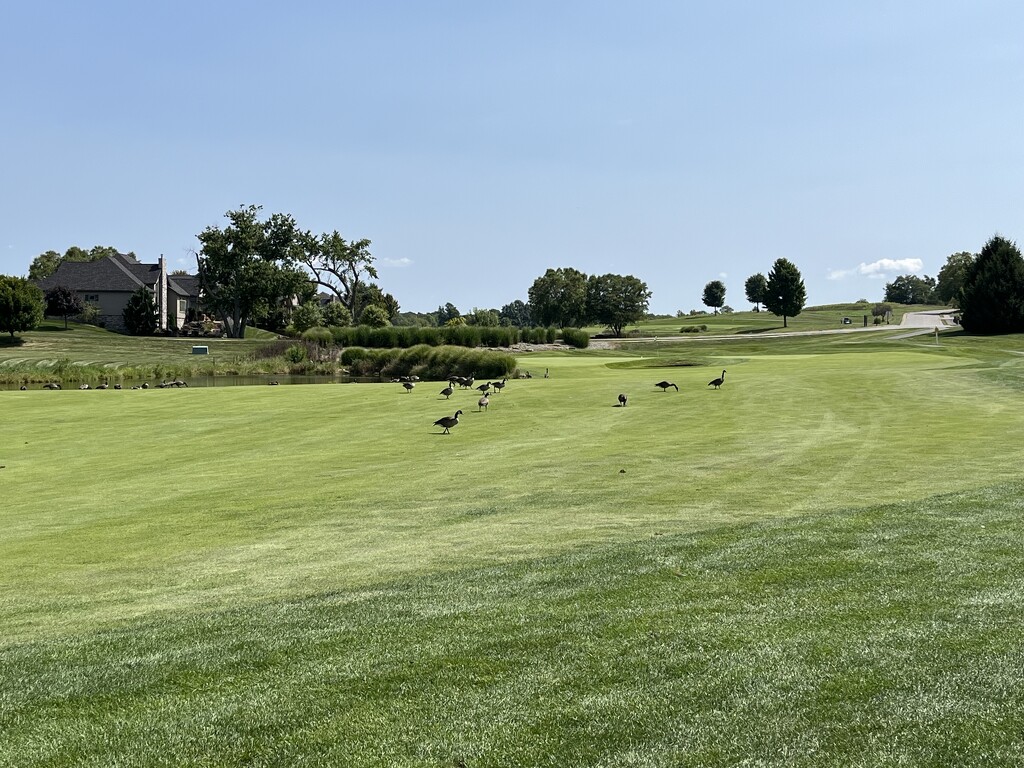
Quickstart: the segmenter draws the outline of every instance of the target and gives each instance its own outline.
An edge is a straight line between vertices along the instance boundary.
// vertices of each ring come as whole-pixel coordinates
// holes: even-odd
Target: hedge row
[[[437,327],[407,326],[392,326],[377,328],[361,326],[333,327],[329,329],[335,343],[343,347],[392,348],[408,348],[418,345],[476,347],[509,347],[521,342],[534,344],[553,343],[561,336],[566,343],[578,347],[587,347],[590,337],[580,329],[533,328],[525,329],[501,326],[496,327],[457,325]]]
[[[342,352],[341,363],[347,367],[351,376],[379,376],[387,378],[396,378],[404,376],[417,376],[421,379],[442,381],[453,375],[468,376],[472,375],[482,379],[512,376],[516,367],[516,358],[509,354],[457,346],[435,346],[421,344],[406,348],[371,348],[355,346],[348,347]]]

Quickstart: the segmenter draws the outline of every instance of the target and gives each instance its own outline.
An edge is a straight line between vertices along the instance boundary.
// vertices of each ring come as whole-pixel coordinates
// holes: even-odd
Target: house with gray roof
[[[83,301],[96,305],[99,309],[98,322],[112,330],[124,331],[123,311],[131,295],[144,286],[153,296],[157,309],[159,329],[164,330],[180,328],[190,310],[197,310],[199,299],[199,277],[192,275],[169,275],[163,255],[156,264],[141,263],[132,256],[117,254],[91,262],[62,262],[53,274],[36,282],[44,292],[58,286],[64,286],[76,292]]]

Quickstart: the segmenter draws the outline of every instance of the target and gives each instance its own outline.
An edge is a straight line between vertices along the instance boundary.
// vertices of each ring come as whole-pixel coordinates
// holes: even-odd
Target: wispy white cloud
[[[380,260],[381,265],[395,267],[407,267],[414,263],[411,259],[403,257],[404,258],[393,259],[385,258]]]
[[[916,258],[907,258],[903,259],[882,259],[869,263],[862,263],[855,268],[849,269],[839,269],[831,270],[828,275],[828,280],[841,280],[853,276],[864,276],[872,278],[883,278],[891,274],[915,274],[923,270],[923,260]]]

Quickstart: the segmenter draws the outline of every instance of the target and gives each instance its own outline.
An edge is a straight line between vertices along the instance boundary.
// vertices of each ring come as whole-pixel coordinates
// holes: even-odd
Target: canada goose
[[[27,385],[24,385],[24,384],[20,386],[20,391],[27,391]]]
[[[184,387],[188,388],[188,384],[184,381],[179,378],[177,378],[171,383],[174,387],[179,388]]]
[[[678,386],[674,383],[665,380],[658,382],[655,386],[662,388],[663,392],[666,392],[669,387],[674,387],[678,392]]]
[[[449,417],[443,417],[432,423],[436,426],[442,426],[444,430],[443,434],[449,434],[449,428],[456,426],[459,422],[459,416],[464,412],[461,410],[457,410],[453,416]]]
[[[121,390],[122,388],[122,384],[118,383],[116,384],[115,384],[113,388],[116,390]]]
[[[492,385],[490,382],[486,382],[476,387],[481,393],[485,393],[489,390]]]
[[[402,386],[406,389],[407,393],[412,391],[415,385],[415,383],[408,381],[404,381],[406,382],[402,382]]]
[[[90,389],[90,385],[86,383],[81,385],[77,388],[80,390],[88,390]]]
[[[43,389],[54,390],[60,390],[62,386],[56,382],[51,382],[43,385]]]
[[[492,382],[492,386],[499,392],[506,386],[507,378],[503,378],[500,382]]]
[[[485,392],[482,397],[478,401],[479,410],[483,410],[488,408],[489,402],[489,397]]]
[[[277,386],[279,385],[279,381],[275,380],[270,380],[267,384],[273,386]]]
[[[109,385],[107,382],[103,382],[105,383],[96,386],[96,389],[100,390],[104,390],[108,389]]]
[[[618,396],[618,401],[620,406],[624,408],[627,404],[627,396],[621,392]]]
[[[708,386],[714,386],[717,390],[724,383],[725,373],[726,375],[726,370],[723,370],[721,377],[714,379],[708,383]]]
[[[451,395],[454,391],[453,387],[450,385],[441,390],[439,394],[444,395],[446,399],[449,399]]]

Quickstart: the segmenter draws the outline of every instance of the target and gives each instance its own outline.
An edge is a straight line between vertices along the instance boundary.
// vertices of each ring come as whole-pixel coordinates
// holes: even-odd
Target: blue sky
[[[704,284],[721,278],[732,307],[745,310],[744,279],[784,256],[801,268],[811,304],[882,298],[885,282],[905,273],[936,275],[950,253],[977,250],[994,234],[1024,240],[1024,55],[1024,5],[1013,0],[809,2],[555,2],[198,2],[11,2],[0,3],[1,96],[0,273],[25,274],[33,257],[47,250],[108,245],[194,271],[197,234],[243,204],[294,215],[301,228],[371,239],[382,286],[408,311],[430,311],[449,301],[465,312],[527,299],[528,288],[549,266],[636,275],[652,290],[652,312],[698,309]]]

